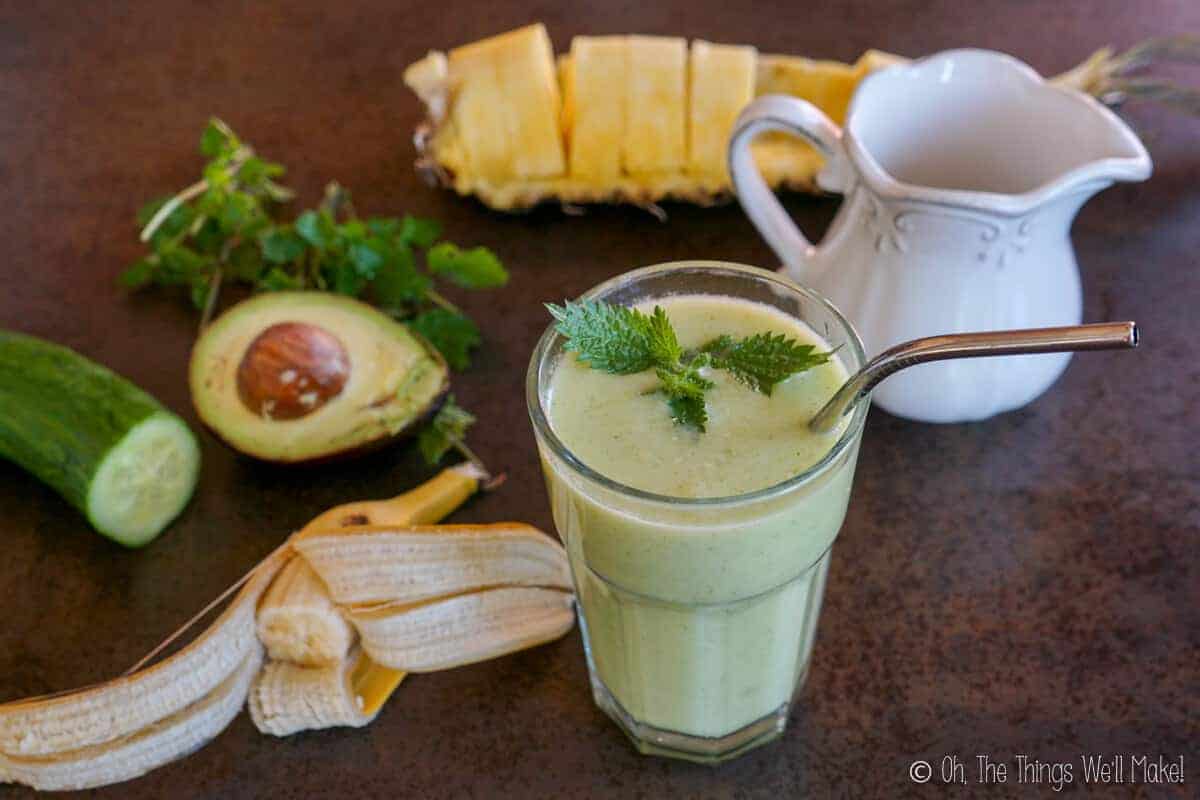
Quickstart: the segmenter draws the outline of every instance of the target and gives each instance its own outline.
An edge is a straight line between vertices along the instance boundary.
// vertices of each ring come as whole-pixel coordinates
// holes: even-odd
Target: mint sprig
[[[567,302],[561,306],[547,304],[547,309],[557,321],[556,330],[567,339],[567,349],[576,353],[579,360],[598,370],[624,375],[653,370],[661,383],[658,389],[666,398],[670,415],[676,423],[705,433],[708,420],[704,394],[715,386],[701,371],[706,368],[726,370],[739,381],[758,392],[770,395],[776,385],[792,375],[828,362],[832,352],[818,352],[815,346],[802,343],[778,333],[760,333],[738,340],[728,335],[718,336],[693,351],[683,349],[665,311],[657,305],[650,315],[633,308],[596,301]]]

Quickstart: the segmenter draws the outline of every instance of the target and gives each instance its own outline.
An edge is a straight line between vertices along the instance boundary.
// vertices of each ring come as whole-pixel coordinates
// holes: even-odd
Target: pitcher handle
[[[806,238],[788,215],[759,172],[753,158],[750,145],[757,136],[767,131],[782,131],[801,137],[819,151],[832,166],[842,160],[841,129],[812,103],[785,95],[766,95],[756,99],[744,108],[737,119],[728,149],[729,168],[735,192],[743,208],[760,233],[782,262],[785,273],[798,282],[811,282],[818,248]]]

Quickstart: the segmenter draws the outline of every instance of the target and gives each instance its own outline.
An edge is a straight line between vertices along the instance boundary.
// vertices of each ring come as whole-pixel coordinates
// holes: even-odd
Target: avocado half
[[[369,305],[347,297],[320,292],[283,292],[261,294],[235,305],[205,329],[194,346],[188,374],[193,402],[203,423],[235,450],[256,458],[275,462],[298,463],[326,460],[372,449],[410,433],[439,407],[449,388],[449,371],[440,354],[401,323]]]

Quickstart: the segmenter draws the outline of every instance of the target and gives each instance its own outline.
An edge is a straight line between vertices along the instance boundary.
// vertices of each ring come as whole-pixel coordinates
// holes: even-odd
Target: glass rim
[[[661,494],[632,487],[599,472],[581,461],[555,433],[543,405],[539,386],[541,366],[554,345],[563,338],[552,321],[540,338],[531,357],[526,376],[526,395],[528,411],[538,438],[548,445],[552,453],[577,473],[611,491],[643,501],[685,508],[706,508],[729,505],[741,505],[775,498],[810,482],[830,469],[855,439],[863,427],[870,403],[859,402],[843,432],[822,458],[805,470],[778,483],[749,492],[732,495],[692,498]],[[800,286],[772,271],[739,263],[708,260],[681,260],[638,268],[615,276],[593,287],[580,296],[579,300],[592,299],[644,278],[666,272],[691,269],[738,274],[771,283],[787,292],[815,302],[831,315],[848,335],[849,345],[860,365],[867,363],[864,346],[855,328],[831,302],[816,291]]]

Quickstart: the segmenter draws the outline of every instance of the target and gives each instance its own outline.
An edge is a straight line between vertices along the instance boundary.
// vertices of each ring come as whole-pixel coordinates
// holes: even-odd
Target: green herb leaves
[[[652,317],[636,309],[591,301],[577,303],[566,302],[563,307],[547,304],[547,308],[558,321],[557,330],[569,339],[571,349],[577,352],[579,358],[596,369],[616,374],[633,374],[676,361],[681,354],[674,332],[661,309],[657,307]]]
[[[830,352],[817,352],[815,346],[801,344],[781,334],[761,333],[736,342],[730,336],[721,336],[703,345],[698,351],[700,355],[705,356],[712,367],[729,371],[741,382],[766,395],[770,395],[775,385],[793,374],[804,371],[828,361]]]
[[[664,310],[656,305],[651,315],[632,308],[594,301],[582,301],[559,306],[547,303],[547,309],[557,321],[557,330],[568,340],[567,347],[592,368],[615,374],[633,374],[653,369],[661,384],[658,390],[666,396],[670,414],[676,423],[704,432],[708,421],[704,394],[715,386],[702,372],[703,368],[723,369],[754,390],[769,395],[777,384],[794,374],[827,362],[831,355],[777,333],[760,333],[738,341],[727,335],[715,338],[696,350],[683,350]]]
[[[373,302],[389,314],[411,325],[437,347],[455,370],[469,367],[470,353],[482,341],[476,324],[433,288],[439,278],[464,289],[490,289],[505,285],[509,275],[497,257],[484,246],[465,250],[449,242],[438,242],[442,232],[438,223],[411,216],[359,219],[347,190],[331,182],[319,207],[302,211],[290,223],[275,219],[276,206],[293,194],[275,181],[285,173],[281,165],[262,159],[223,122],[213,118],[201,134],[200,151],[208,160],[201,180],[173,196],[154,201],[139,211],[138,221],[150,252],[126,269],[119,282],[131,290],[151,285],[184,287],[202,313],[202,327],[214,311],[219,287],[230,282],[248,284],[256,291],[315,289],[343,294]]]
[[[503,286],[507,281],[508,275],[501,263],[491,251],[483,247],[477,247],[470,250],[463,250],[448,242],[443,242],[430,248],[427,254],[427,262],[430,273],[445,277],[459,286],[470,289],[487,289]]]
[[[409,321],[410,327],[421,335],[443,354],[447,362],[452,368],[461,370],[470,365],[469,352],[481,342],[480,332],[474,322],[469,318],[459,313],[442,308],[432,308],[418,314]]]
[[[427,463],[436,464],[452,447],[461,446],[467,430],[477,420],[474,416],[456,404],[454,396],[450,395],[446,400],[430,424],[425,427],[418,435],[418,446]]]

